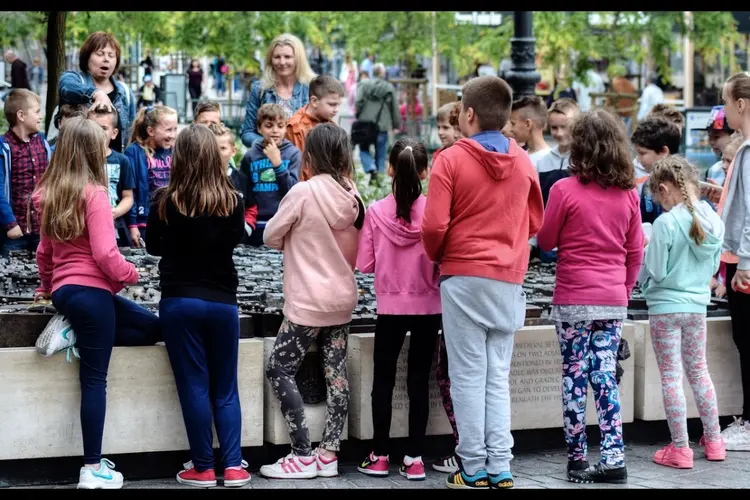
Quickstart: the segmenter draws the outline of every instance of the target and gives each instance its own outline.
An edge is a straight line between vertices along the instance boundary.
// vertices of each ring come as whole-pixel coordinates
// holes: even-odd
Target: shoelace
[[[193,468],[194,468],[192,461],[192,460],[189,461],[183,464],[184,471],[185,470],[189,470]],[[243,459],[241,462],[241,467],[246,470],[249,466],[248,462]]]
[[[80,359],[80,356],[78,351],[76,347],[75,346],[71,346],[65,349],[66,353],[66,360],[68,363],[72,363],[72,359],[73,355],[76,358]]]

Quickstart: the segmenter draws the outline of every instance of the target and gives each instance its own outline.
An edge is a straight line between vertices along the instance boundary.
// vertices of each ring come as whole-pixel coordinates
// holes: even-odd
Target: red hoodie
[[[421,227],[422,239],[429,259],[441,263],[441,275],[446,276],[458,275],[481,277],[522,285],[528,267],[529,253],[528,241],[542,226],[544,209],[542,195],[537,175],[528,156],[514,140],[510,141],[508,153],[490,152],[473,139],[462,138],[439,155],[431,171],[426,207]]]

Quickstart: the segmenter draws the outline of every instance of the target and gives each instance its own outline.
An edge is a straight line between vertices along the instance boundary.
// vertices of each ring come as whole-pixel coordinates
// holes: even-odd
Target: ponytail
[[[418,199],[422,192],[422,188],[420,176],[427,168],[427,154],[423,144],[412,139],[404,138],[397,141],[392,148],[389,158],[389,162],[393,171],[392,191],[396,202],[396,217],[411,224],[411,209],[414,202]]]
[[[140,108],[133,123],[130,144],[135,143],[140,145],[145,152],[148,158],[153,158],[154,151],[149,144],[148,127],[155,127],[164,115],[171,114],[177,114],[173,108],[161,105],[151,105]]]

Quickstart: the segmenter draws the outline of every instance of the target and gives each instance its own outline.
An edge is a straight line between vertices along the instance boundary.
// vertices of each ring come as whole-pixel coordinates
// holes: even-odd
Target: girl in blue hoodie
[[[669,445],[655,453],[654,460],[657,464],[677,468],[693,468],[693,453],[688,444],[686,405],[682,381],[683,365],[691,386],[705,432],[700,442],[708,460],[725,460],[726,450],[720,432],[717,399],[706,361],[706,309],[711,300],[710,281],[718,269],[724,230],[723,222],[706,201],[699,201],[698,171],[681,156],[671,155],[655,163],[654,170],[649,179],[650,189],[666,213],[654,221],[652,237],[647,247],[645,260],[648,276],[643,286],[648,307],[652,341],[661,376],[664,406],[672,440]]]

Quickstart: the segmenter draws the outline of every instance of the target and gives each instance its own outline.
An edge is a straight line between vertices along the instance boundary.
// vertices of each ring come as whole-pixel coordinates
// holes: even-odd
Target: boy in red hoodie
[[[494,75],[471,79],[463,88],[459,125],[464,137],[439,155],[433,167],[421,231],[427,256],[441,266],[441,293],[444,333],[450,362],[449,371],[459,442],[456,452],[461,460],[461,468],[448,476],[446,483],[449,488],[512,488],[513,480],[510,470],[511,450],[509,376],[515,332],[524,325],[526,303],[522,285],[528,265],[529,253],[528,241],[542,227],[544,207],[538,177],[527,154],[514,141],[500,134],[511,112],[512,91],[505,81]]]

